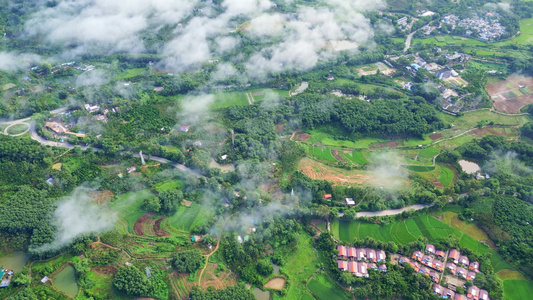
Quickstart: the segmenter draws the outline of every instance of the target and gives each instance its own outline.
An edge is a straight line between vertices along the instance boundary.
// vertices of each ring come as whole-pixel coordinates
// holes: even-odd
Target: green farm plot
[[[509,279],[504,281],[504,298],[507,300],[516,300],[531,299],[529,298],[533,293],[533,282],[521,279]]]
[[[335,162],[337,161],[331,152],[331,149],[324,147],[311,146],[314,148],[313,151],[314,156],[320,159],[331,162]]]
[[[331,281],[325,274],[319,274],[310,280],[308,284],[308,288],[313,294],[317,298],[321,300],[335,300],[350,299],[350,297],[344,293],[342,291],[335,282]]]
[[[408,231],[412,236],[416,238],[423,235],[420,229],[414,220],[414,219],[411,218],[406,220],[405,219],[405,223]]]
[[[399,222],[399,225],[397,230],[396,233],[397,238],[401,244],[407,244],[411,242],[416,241],[416,237],[411,234],[408,229],[405,221],[401,222]],[[415,232],[419,232],[421,231],[417,231]]]
[[[181,206],[175,214],[165,219],[164,222],[173,228],[179,231],[184,232],[189,232],[192,225],[195,221],[199,214],[200,213],[201,205],[193,202],[191,206],[187,207]]]
[[[143,74],[146,70],[145,68],[134,68],[123,71],[122,73],[121,73],[115,76],[115,79],[121,80],[130,78],[138,76]]]
[[[411,171],[416,172],[430,172],[434,170],[435,170],[435,166],[424,166],[422,165],[418,166],[414,166],[408,165],[403,167]]]
[[[441,167],[441,174],[438,178],[438,181],[445,187],[449,186],[451,183],[454,177],[454,175],[453,171],[446,167],[442,166]]]
[[[156,196],[151,193],[151,191],[147,189],[139,191],[130,192],[116,196],[110,203],[109,208],[117,212],[119,216],[123,221],[119,221],[117,224],[118,228],[121,233],[134,233],[133,227],[136,220],[144,214],[144,212],[141,208],[144,200]]]
[[[338,230],[339,234],[339,239],[342,241],[349,242],[353,242],[353,239],[358,236],[359,223],[352,222],[340,221]]]
[[[155,188],[157,192],[160,192],[173,189],[182,189],[184,184],[183,181],[177,179],[175,180],[171,180],[165,181],[155,184]]]
[[[367,237],[371,237],[377,240],[386,241],[383,237],[380,232],[380,226],[378,225],[373,224],[361,223],[359,227],[359,239],[363,239]]]
[[[340,235],[339,237],[340,229],[339,227],[340,223],[338,220],[335,220],[331,222],[330,225],[331,232],[334,238],[338,240],[340,240]]]
[[[352,156],[353,161],[354,161],[359,164],[364,165],[364,164],[368,164],[369,162],[366,157],[365,158],[364,152],[358,151],[353,151],[351,156]]]
[[[215,110],[227,108],[233,106],[242,106],[249,105],[249,102],[245,92],[224,92],[215,94],[215,101],[211,104],[210,108]]]
[[[420,152],[418,154],[418,156],[425,158],[431,158],[431,159],[435,156],[440,153],[440,150],[435,148],[436,147],[430,147],[420,150]]]
[[[441,36],[436,36],[435,39],[437,42],[445,42],[445,38]]]

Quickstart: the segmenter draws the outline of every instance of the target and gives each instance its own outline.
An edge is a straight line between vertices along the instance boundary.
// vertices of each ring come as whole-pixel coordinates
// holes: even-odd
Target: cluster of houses
[[[485,290],[481,289],[474,285],[469,288],[467,295],[459,294],[450,289],[442,287],[438,284],[434,284],[432,288],[434,294],[440,297],[445,299],[460,300],[490,300],[489,293]]]
[[[424,252],[415,250],[410,259],[406,257],[399,257],[399,264],[408,264],[412,266],[416,272],[424,274],[430,277],[435,283],[433,287],[433,293],[445,299],[462,300],[489,300],[488,292],[480,289],[475,286],[470,287],[467,296],[456,293],[453,289],[444,288],[439,285],[440,277],[440,273],[445,269],[449,269],[450,273],[461,278],[472,281],[476,278],[476,274],[480,272],[479,267],[479,262],[475,261],[471,262],[467,256],[463,255],[456,249],[450,249],[447,254],[445,251],[436,249],[433,244],[426,244]],[[448,262],[444,261],[447,257]]]
[[[348,271],[358,277],[369,277],[368,270],[371,269],[381,272],[387,272],[387,266],[385,265],[386,257],[386,251],[363,248],[347,247],[343,245],[337,245],[338,255],[339,260],[337,262],[338,269],[341,271]],[[377,263],[381,263],[379,267]]]
[[[465,34],[469,36],[477,33],[479,40],[486,41],[493,40],[497,38],[506,33],[506,28],[499,21],[499,13],[494,13],[488,12],[483,16],[481,16],[474,12],[473,17],[461,19],[459,17],[452,14],[444,17],[441,22],[442,23],[451,25],[453,30],[457,27],[465,28],[466,30]]]

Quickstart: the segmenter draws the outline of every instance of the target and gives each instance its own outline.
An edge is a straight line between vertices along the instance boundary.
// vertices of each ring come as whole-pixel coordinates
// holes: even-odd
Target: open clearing
[[[504,80],[489,84],[487,84],[486,88],[494,103],[494,107],[498,110],[508,113],[520,113],[521,108],[529,104],[533,103],[533,93],[528,93],[533,87],[533,77],[517,76],[511,76]]]
[[[313,294],[317,298],[323,300],[349,299],[349,297],[338,287],[336,283],[332,282],[325,274],[319,274],[310,280],[308,284],[308,288]]]
[[[219,274],[217,277],[217,273],[218,263],[208,263],[205,271],[202,277],[202,281],[201,283],[202,289],[206,290],[211,286],[217,289],[221,289],[225,288],[229,286],[234,286],[238,281],[235,273],[231,272],[231,270],[227,269]]]
[[[285,278],[281,277],[277,277],[270,280],[266,283],[264,287],[267,288],[271,289],[280,290],[284,288],[285,282],[286,281]]]
[[[533,282],[525,280],[517,279],[509,279],[504,281],[504,298],[507,300],[518,300],[531,299],[529,298],[533,293]]]
[[[347,170],[331,167],[316,161],[309,158],[303,158],[299,164],[299,169],[307,176],[313,179],[318,179],[331,181],[334,185],[343,184],[361,184],[376,186],[383,186],[387,184],[375,177],[370,171],[354,170]],[[399,177],[398,179],[406,185],[407,181]],[[389,180],[389,183],[397,183],[397,180]]]

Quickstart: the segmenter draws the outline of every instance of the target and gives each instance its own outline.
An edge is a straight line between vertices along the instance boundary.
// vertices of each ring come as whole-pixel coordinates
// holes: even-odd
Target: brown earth
[[[339,161],[344,161],[344,157],[343,159],[339,154],[339,151],[337,150],[332,150],[331,152],[334,157]]]
[[[277,277],[270,280],[270,281],[266,283],[264,287],[267,288],[278,290],[279,290],[283,289],[286,280],[282,277]]]
[[[441,182],[436,179],[432,179],[434,180],[430,180],[435,186],[435,187],[439,189],[443,189],[445,188],[442,184]]]
[[[114,193],[109,190],[105,190],[103,191],[97,191],[89,192],[89,197],[94,201],[98,203],[106,203],[111,199],[114,197]]]
[[[434,141],[435,140],[439,139],[443,137],[443,134],[441,133],[435,133],[430,135],[429,134],[429,138]]]
[[[161,228],[160,226],[161,222],[167,217],[163,217],[156,220],[153,226],[153,230],[157,238],[158,237],[165,237],[170,236],[170,234],[162,229]]]
[[[311,135],[306,133],[297,133],[295,138],[296,138],[297,141],[305,141],[311,137]]]
[[[393,141],[389,141],[386,143],[388,147],[393,148],[397,148],[398,145],[397,142]]]
[[[188,200],[183,199],[181,203],[183,205],[187,207],[190,207],[192,204],[192,202]]]
[[[498,110],[508,113],[519,113],[521,108],[529,104],[533,103],[533,94],[526,94],[511,98],[509,96],[510,92],[516,93],[520,86],[526,87],[533,90],[533,77],[517,76],[510,76],[505,80],[486,85],[487,92],[488,92],[494,102],[494,107]]]
[[[113,275],[117,272],[117,268],[116,268],[113,266],[106,265],[104,266],[96,266],[91,268],[91,270],[95,272],[96,274],[101,275],[108,276]]]
[[[140,236],[144,236],[144,232],[143,228],[144,224],[150,217],[155,215],[155,213],[146,213],[138,219],[136,221],[134,225],[134,231],[136,235]]]
[[[205,290],[212,286],[216,289],[223,289],[227,287],[235,285],[237,282],[237,278],[234,273],[227,269],[226,271],[220,272],[219,276],[216,276],[216,269],[218,268],[218,264],[214,263],[209,263],[205,271],[201,284],[202,289]]]
[[[503,136],[507,136],[507,133],[506,133],[504,128],[492,127],[485,127],[483,128],[477,128],[472,130],[471,133],[471,134],[476,136],[479,137],[490,134],[490,135]]]

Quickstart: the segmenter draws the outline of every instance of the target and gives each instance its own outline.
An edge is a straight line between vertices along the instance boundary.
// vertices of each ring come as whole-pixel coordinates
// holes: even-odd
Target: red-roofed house
[[[459,259],[459,263],[466,267],[470,266],[469,265],[469,261],[468,257],[464,256],[460,256]]]
[[[436,255],[440,257],[440,258],[444,258],[445,256],[445,252],[442,250],[437,250],[436,253]]]
[[[479,299],[479,288],[477,286],[473,285],[468,290],[467,297],[470,298],[477,300]]]
[[[479,293],[479,299],[486,300],[490,300],[489,295],[489,294],[486,290],[482,290],[482,288]]]
[[[356,257],[356,248],[354,247],[348,247],[347,250],[348,254],[348,258],[351,259],[355,259]]]
[[[409,263],[411,261],[406,257],[400,257],[399,259],[399,263],[401,264],[405,263]]]
[[[432,257],[428,255],[424,255],[421,260],[422,264],[431,266]]]
[[[467,280],[471,280],[471,281],[475,280],[476,276],[477,273],[473,272],[474,271],[469,271],[467,274],[466,278]]]
[[[422,256],[423,256],[422,252],[417,250],[416,252],[415,250],[412,256],[412,259],[416,259],[416,260],[420,261],[422,260]]]
[[[385,251],[381,250],[380,250],[376,252],[377,260],[379,262],[385,262],[386,260],[386,255]]]
[[[435,252],[436,250],[434,245],[428,244],[427,244],[425,248],[425,252],[428,253],[435,254]]]
[[[456,249],[451,249],[449,252],[448,258],[449,257],[453,259],[455,264],[457,264],[460,256],[459,250],[458,252]]]
[[[471,262],[469,266],[469,270],[471,270],[475,272],[479,272],[479,262],[475,261],[473,262]]]
[[[455,297],[452,299],[457,300],[468,300],[466,296],[461,294],[455,294]]]
[[[330,194],[325,194],[322,196],[323,200],[327,200],[332,198],[332,195]]]
[[[339,253],[338,252],[338,257],[346,258],[347,256],[347,250],[345,246],[343,245],[337,245],[337,249]]]
[[[422,266],[419,270],[418,273],[421,273],[425,275],[429,276],[430,272],[431,271],[427,268]]]
[[[386,273],[387,271],[387,266],[384,264],[383,264],[379,266],[379,271],[382,272]]]
[[[336,261],[338,262],[338,269],[341,271],[346,271],[348,268],[348,262],[346,261],[340,260]]]
[[[352,262],[348,262],[348,271],[353,274],[357,272],[357,262],[350,261]]]
[[[455,264],[451,263],[447,263],[446,266],[446,268],[450,270],[450,272],[454,275],[456,274],[457,266]]]
[[[433,259],[432,264],[433,268],[439,271],[443,271],[443,264],[440,260],[436,259]]]
[[[178,129],[179,132],[188,132],[190,128],[190,126],[189,126],[181,125],[183,126],[179,126]]]
[[[372,262],[377,262],[377,259],[375,250],[371,249],[366,249],[367,255],[367,259],[371,261]]]
[[[374,263],[368,263],[367,266],[368,269],[373,269],[377,271],[378,270],[378,266]]]

